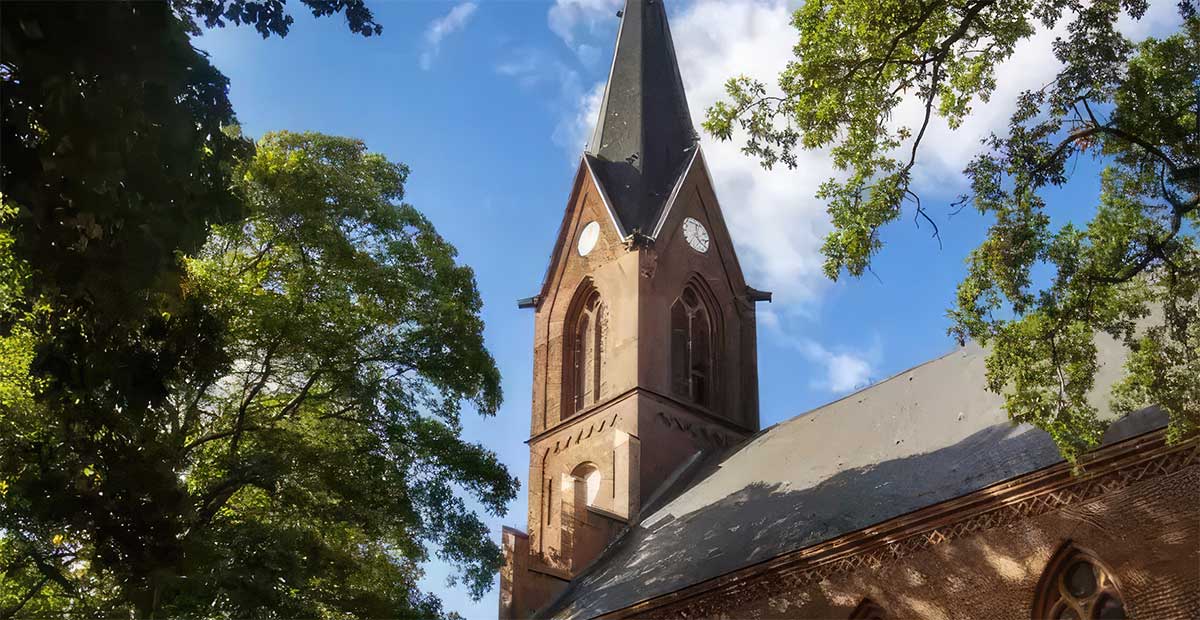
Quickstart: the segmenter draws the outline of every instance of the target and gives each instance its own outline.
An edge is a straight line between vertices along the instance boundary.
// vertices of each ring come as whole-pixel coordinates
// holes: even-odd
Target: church
[[[1153,407],[1119,419],[1074,473],[1045,432],[1009,421],[999,396],[985,390],[984,350],[969,345],[773,427],[759,428],[755,309],[771,295],[746,283],[711,178],[691,119],[662,0],[626,0],[597,127],[580,161],[541,291],[518,304],[535,312],[533,405],[529,440],[527,529],[503,529],[499,618],[1014,618],[1200,618],[1200,441],[1165,442],[1166,415]],[[1093,397],[1104,411],[1107,388],[1121,373],[1123,350],[1118,342],[1099,339],[1101,372]]]

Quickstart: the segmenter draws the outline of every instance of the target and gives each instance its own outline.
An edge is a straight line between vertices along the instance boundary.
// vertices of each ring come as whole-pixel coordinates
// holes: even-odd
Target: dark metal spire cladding
[[[612,67],[594,134],[585,154],[626,233],[652,234],[665,203],[692,156],[698,141],[690,116],[662,0],[627,0],[622,16]]]

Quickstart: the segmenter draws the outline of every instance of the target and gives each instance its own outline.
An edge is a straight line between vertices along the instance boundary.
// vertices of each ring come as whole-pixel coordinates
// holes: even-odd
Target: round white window
[[[592,221],[586,225],[579,236],[577,248],[580,256],[585,256],[591,252],[595,246],[599,238],[600,228],[598,222]]]
[[[707,252],[710,244],[710,238],[708,233],[703,224],[693,218],[689,217],[684,220],[682,227],[684,237],[689,246],[698,252],[703,253]]]

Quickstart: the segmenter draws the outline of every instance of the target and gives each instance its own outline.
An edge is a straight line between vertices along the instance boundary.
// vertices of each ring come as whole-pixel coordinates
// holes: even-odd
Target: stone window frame
[[[565,420],[586,410],[600,402],[603,396],[605,361],[607,351],[608,309],[600,293],[590,279],[585,279],[579,286],[569,306],[563,334],[561,419]]]
[[[1078,620],[1092,620],[1100,617],[1106,602],[1116,601],[1116,609],[1120,609],[1119,615],[1102,616],[1106,618],[1129,618],[1121,588],[1112,570],[1094,553],[1067,540],[1047,563],[1038,584],[1031,616],[1032,620],[1041,620],[1063,618],[1074,618]],[[1088,564],[1092,569],[1094,589],[1090,594],[1080,595],[1073,593],[1067,583],[1070,570],[1081,564]]]
[[[699,276],[692,276],[684,285],[670,307],[669,316],[670,377],[671,393],[689,403],[708,410],[715,410],[719,401],[719,373],[722,356],[722,318],[717,304],[711,290]],[[698,344],[701,345],[699,365],[694,355]]]
[[[599,496],[599,491],[604,487],[604,478],[602,469],[595,463],[591,461],[585,461],[576,465],[571,471],[571,475],[575,480],[577,493],[581,493],[580,497],[585,507],[595,507]],[[595,494],[590,487],[594,485]]]

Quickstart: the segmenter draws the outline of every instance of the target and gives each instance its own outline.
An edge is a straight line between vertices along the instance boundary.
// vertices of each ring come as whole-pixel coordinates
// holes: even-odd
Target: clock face
[[[682,229],[685,239],[690,247],[699,252],[703,253],[707,252],[710,244],[710,240],[708,232],[700,222],[693,218],[689,217],[684,220]]]
[[[598,241],[600,229],[598,222],[592,221],[585,226],[580,235],[577,246],[578,252],[580,256],[585,256],[590,253]]]

